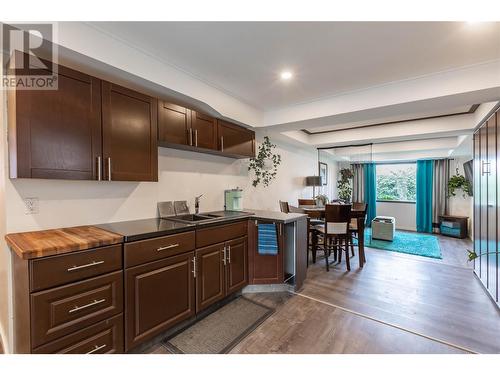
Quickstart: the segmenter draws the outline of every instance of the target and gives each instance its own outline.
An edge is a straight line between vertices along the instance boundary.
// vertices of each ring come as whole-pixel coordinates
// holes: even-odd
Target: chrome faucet
[[[195,197],[195,214],[198,214],[199,212],[199,206],[200,198],[204,195],[202,194],[200,195]]]

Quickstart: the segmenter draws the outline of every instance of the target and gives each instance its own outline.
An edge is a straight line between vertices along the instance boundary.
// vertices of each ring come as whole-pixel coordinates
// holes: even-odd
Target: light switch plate
[[[39,212],[39,199],[36,197],[28,197],[23,199],[26,207],[25,212],[26,215],[31,215],[40,213]]]

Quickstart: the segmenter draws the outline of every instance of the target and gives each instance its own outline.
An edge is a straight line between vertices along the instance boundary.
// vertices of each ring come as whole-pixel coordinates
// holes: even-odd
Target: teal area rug
[[[365,246],[384,250],[422,256],[431,258],[442,259],[438,238],[432,235],[421,233],[400,231],[396,231],[394,241],[386,241],[371,238],[371,228],[367,228],[365,231]]]

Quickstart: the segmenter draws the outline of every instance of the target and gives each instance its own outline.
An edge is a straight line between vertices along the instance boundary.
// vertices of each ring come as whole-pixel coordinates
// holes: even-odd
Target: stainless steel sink
[[[192,223],[195,222],[199,222],[203,221],[212,220],[216,217],[214,216],[205,215],[197,214],[184,214],[186,215],[181,215],[169,217],[168,219],[170,220],[184,222]]]

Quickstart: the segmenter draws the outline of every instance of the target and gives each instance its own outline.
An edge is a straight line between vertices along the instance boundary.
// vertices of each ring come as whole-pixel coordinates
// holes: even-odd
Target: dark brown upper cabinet
[[[157,99],[108,82],[102,81],[102,114],[104,179],[120,181],[158,181],[157,144]]]
[[[143,181],[157,181],[158,170],[157,157],[157,99],[139,93],[113,84],[63,66],[52,65],[57,68],[58,88],[54,90],[9,90],[8,95],[9,146],[10,178],[28,178],[92,180]]]
[[[218,120],[217,125],[218,138],[219,146],[219,150],[224,153],[229,155],[233,155],[237,157],[255,157],[255,134],[254,132],[223,120]]]
[[[192,145],[196,147],[208,149],[213,150],[217,150],[217,120],[212,117],[202,113],[194,111],[191,111],[191,125]]]
[[[101,95],[100,80],[77,71],[58,65],[58,90],[9,90],[8,95],[9,145],[10,178],[76,179],[89,180],[98,179],[99,167],[98,161],[101,154]]]
[[[174,104],[165,101],[159,100],[158,109],[158,140],[160,146],[183,149],[221,155],[236,158],[247,158],[255,156],[255,132],[223,120],[219,120],[205,114]]]
[[[191,111],[188,109],[174,104],[159,100],[158,105],[158,141],[163,142],[181,145],[192,145],[192,134],[190,118]]]

